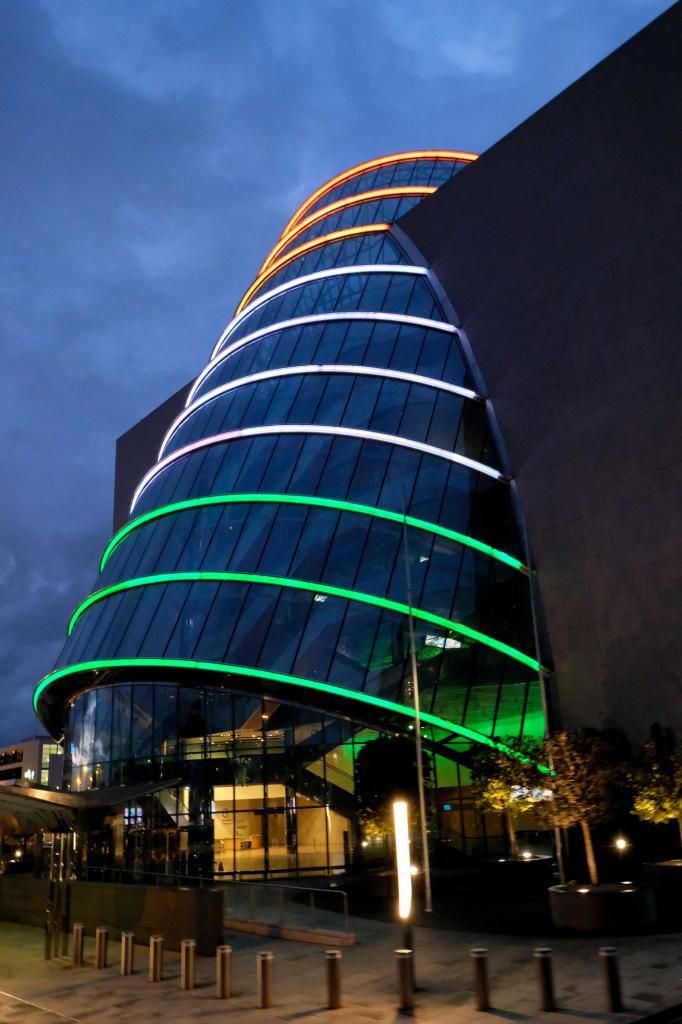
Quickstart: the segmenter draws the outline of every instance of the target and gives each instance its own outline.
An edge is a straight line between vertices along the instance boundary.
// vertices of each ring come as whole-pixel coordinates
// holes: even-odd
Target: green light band
[[[323,693],[388,711],[413,720],[417,717],[413,708],[359,691],[351,690],[328,683],[250,667],[217,663],[172,659],[134,658],[90,661],[58,669],[44,677],[35,689],[33,699],[34,709],[38,714],[38,702],[48,687],[61,678],[85,672],[112,669],[157,668],[161,669],[176,668],[192,671],[208,672],[251,677]],[[425,712],[420,712],[421,722],[496,749],[527,763],[529,758],[510,747],[473,730]],[[549,771],[543,766],[538,766],[543,773]]]
[[[539,672],[541,667],[537,661],[507,644],[460,623],[389,599],[326,584],[275,576],[233,572],[182,572],[153,575],[122,581],[103,588],[90,595],[79,604],[72,614],[67,631],[70,636],[77,622],[84,612],[94,604],[117,593],[150,585],[159,585],[176,582],[234,582],[290,588],[352,600],[379,607],[405,615],[412,613],[415,618],[454,632],[494,649]]]
[[[167,505],[143,514],[126,524],[112,537],[103,553],[100,564],[100,573],[114,551],[129,534],[150,521],[181,511],[216,505],[270,503],[319,507],[360,514],[390,521],[402,525],[404,521],[409,526],[438,535],[466,546],[506,564],[519,571],[526,572],[525,564],[512,556],[483,542],[458,532],[408,515],[404,517],[396,512],[341,500],[289,494],[247,493],[210,496],[185,500]]]

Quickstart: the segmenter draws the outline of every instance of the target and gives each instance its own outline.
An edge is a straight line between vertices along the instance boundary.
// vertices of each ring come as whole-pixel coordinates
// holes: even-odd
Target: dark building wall
[[[506,445],[525,513],[556,672],[559,714],[565,725],[618,723],[637,735],[654,720],[682,726],[681,551],[682,325],[682,268],[680,263],[682,148],[679,129],[682,8],[676,5],[500,142],[400,221],[400,226],[424,254],[455,305],[482,372]]]
[[[184,889],[161,886],[129,885],[112,882],[93,882],[71,881],[69,885],[70,897],[70,920],[84,923],[87,936],[92,936],[97,926],[109,927],[111,941],[118,941],[120,931],[133,930],[137,944],[145,942],[154,934],[164,935],[165,949],[178,952],[183,939],[194,939],[197,943],[197,954],[211,956],[223,937],[223,891],[218,889]],[[0,879],[0,920],[36,927],[44,927],[50,884],[47,879],[24,876],[7,876]]]
[[[135,488],[151,464],[155,462],[165,432],[184,406],[186,397],[192,382],[189,382],[117,439],[116,450],[113,525],[114,533],[127,520],[131,501]]]

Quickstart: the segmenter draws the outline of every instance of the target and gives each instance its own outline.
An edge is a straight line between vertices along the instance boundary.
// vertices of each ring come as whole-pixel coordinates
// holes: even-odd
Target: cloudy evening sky
[[[669,6],[664,0],[299,0],[0,0],[0,201],[2,264],[0,276],[0,683],[3,697],[0,744],[40,731],[31,711],[30,692],[58,655],[70,610],[92,587],[99,555],[111,532],[115,438],[199,371],[235,305],[293,209],[316,186],[339,170],[375,155],[413,148],[452,148],[482,152]]]

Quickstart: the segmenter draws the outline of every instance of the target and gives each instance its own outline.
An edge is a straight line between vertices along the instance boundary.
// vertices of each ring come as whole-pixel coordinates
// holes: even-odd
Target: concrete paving
[[[216,999],[213,958],[197,958],[197,988],[189,993],[179,989],[179,955],[166,953],[164,981],[152,985],[147,979],[147,948],[135,948],[136,973],[128,978],[119,976],[119,942],[109,942],[109,966],[101,971],[94,968],[94,940],[85,939],[85,966],[74,968],[67,957],[45,962],[41,930],[0,922],[0,1024],[55,1024],[60,1021],[88,1024],[145,1024],[157,1020],[174,1024],[233,1022],[299,1022],[303,1024],[395,1021],[399,1020],[394,948],[400,944],[398,928],[390,924],[353,918],[351,922],[359,943],[342,953],[343,1008],[326,1011],[324,950],[319,946],[233,934],[225,937],[233,947],[233,997],[225,1001]],[[604,940],[519,938],[417,928],[415,934],[418,991],[414,1019],[432,1024],[465,1024],[490,1021],[520,1023],[550,1019],[553,1024],[596,1024],[603,1021],[633,1021],[682,1000],[682,935],[631,937],[612,941],[619,948],[626,1014],[605,1013],[605,996],[597,950]],[[548,1017],[540,1010],[532,947],[553,946],[556,990],[560,1011]],[[468,948],[485,945],[489,950],[492,1012],[478,1012],[474,1009]],[[274,952],[273,1007],[264,1011],[255,1008],[255,953],[265,948]]]

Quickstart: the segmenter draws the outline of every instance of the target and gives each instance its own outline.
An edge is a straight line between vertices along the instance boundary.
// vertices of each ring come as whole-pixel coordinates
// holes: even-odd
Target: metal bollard
[[[62,911],[60,918],[61,944],[60,952],[62,956],[68,956],[69,950],[70,911],[71,907],[71,897],[70,884],[67,882],[65,890]]]
[[[232,993],[232,947],[228,945],[222,945],[217,947],[216,952],[216,994],[218,999],[225,999],[230,997]]]
[[[330,949],[325,951],[327,987],[327,1007],[331,1009],[341,1008],[341,965],[342,953],[338,950]]]
[[[273,956],[272,952],[266,951],[257,953],[256,1004],[257,1008],[269,1008],[272,1004],[272,968]]]
[[[73,928],[73,966],[83,966],[83,961],[84,931],[84,927],[83,923],[74,923]]]
[[[164,941],[163,936],[158,935],[150,936],[149,953],[149,970],[148,977],[150,982],[160,982],[163,977],[163,955],[164,957],[163,945]]]
[[[623,1012],[624,1008],[622,998],[618,961],[618,950],[614,947],[599,947],[599,956],[603,965],[607,999],[607,1008],[609,1012]]]
[[[134,971],[134,934],[131,932],[122,932],[121,937],[120,968],[120,972],[121,976],[133,975]]]
[[[95,933],[95,967],[100,969],[108,967],[108,929],[104,927],[97,927]]]
[[[470,949],[469,953],[472,963],[475,1006],[476,1010],[483,1011],[490,1009],[490,1001],[488,971],[488,951],[486,948],[478,947]]]
[[[44,958],[47,960],[51,959],[53,954],[53,922],[49,911],[46,916],[44,938],[45,936],[44,949]]]
[[[196,942],[195,940],[186,939],[181,941],[181,948],[180,952],[181,958],[180,986],[181,990],[189,991],[195,989],[195,964]]]
[[[413,951],[410,949],[396,949],[395,953],[397,961],[398,973],[399,997],[400,1001],[399,1010],[400,1013],[412,1013],[414,1008],[414,984],[413,961]]]
[[[552,961],[552,952],[551,948],[543,947],[533,949],[533,955],[536,960],[538,968],[538,976],[540,987],[540,1009],[549,1012],[557,1010],[554,988]]]
[[[61,941],[60,956],[68,956],[69,948],[69,937],[68,922],[66,918],[64,917],[61,924]]]

